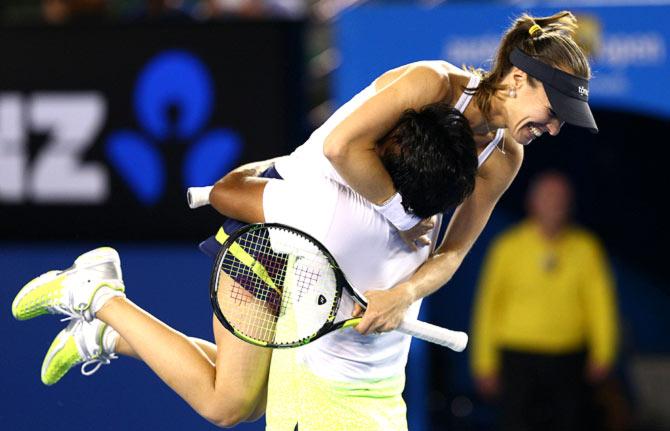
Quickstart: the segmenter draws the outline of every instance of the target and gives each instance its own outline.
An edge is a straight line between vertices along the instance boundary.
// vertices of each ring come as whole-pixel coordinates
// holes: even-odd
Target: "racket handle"
[[[404,320],[397,329],[399,331],[405,334],[433,343],[447,347],[457,352],[463,351],[467,345],[468,341],[468,335],[464,332],[454,331],[421,321],[415,320]]]
[[[187,198],[188,206],[193,209],[210,204],[209,203],[209,195],[213,187],[214,186],[207,186],[205,187],[191,187],[187,189]]]

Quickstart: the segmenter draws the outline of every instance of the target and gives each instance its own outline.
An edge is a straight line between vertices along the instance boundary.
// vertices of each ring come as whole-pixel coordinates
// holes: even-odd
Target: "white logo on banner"
[[[631,89],[630,77],[628,73],[629,68],[633,67],[662,65],[667,60],[667,49],[664,35],[657,32],[651,32],[639,33],[631,32],[629,33],[605,33],[597,50],[594,54],[594,60],[593,67],[596,72],[597,79],[592,81],[591,88],[597,96],[621,96],[627,94]],[[449,62],[458,66],[465,65],[471,65],[488,68],[500,40],[498,35],[490,34],[472,36],[450,36],[443,43],[442,58]]]
[[[660,64],[666,60],[666,44],[662,34],[652,32],[648,33],[626,33],[606,34],[596,54],[596,61],[611,67],[623,67],[656,64]],[[499,43],[498,35],[486,34],[488,35],[451,37],[444,42],[442,53],[443,59],[457,65],[481,65],[491,60]]]
[[[16,93],[0,93],[0,202],[16,203],[28,200],[37,203],[98,203],[106,199],[109,193],[109,173],[101,163],[82,161],[84,153],[95,143],[94,139],[102,128],[106,112],[106,100],[98,93],[89,92],[85,93],[36,93],[27,97]],[[30,133],[47,135],[46,143],[30,162],[29,157],[29,137]]]
[[[662,64],[666,58],[666,47],[663,35],[658,33],[620,33],[616,34],[609,34],[604,37],[602,45],[598,51],[596,57],[597,61],[612,67],[621,67]]]

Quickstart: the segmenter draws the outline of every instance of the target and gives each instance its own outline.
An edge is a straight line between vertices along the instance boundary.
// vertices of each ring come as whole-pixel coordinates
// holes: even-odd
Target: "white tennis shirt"
[[[374,82],[341,107],[299,147],[292,154],[277,161],[275,168],[285,181],[271,180],[264,192],[264,208],[266,221],[284,223],[305,231],[324,244],[336,258],[347,278],[360,291],[388,289],[410,277],[427,258],[432,249],[425,247],[417,252],[410,252],[399,237],[396,230],[361,196],[349,188],[324,155],[323,146],[326,139],[336,126],[376,93]],[[299,357],[318,375],[335,380],[356,381],[364,379],[381,379],[397,375],[404,372],[411,338],[396,332],[380,335],[362,336],[350,329],[330,334],[315,342],[300,349]],[[479,166],[483,164],[503,137],[502,128],[479,155]],[[463,112],[471,101],[472,94],[463,93],[454,107]],[[407,317],[415,317],[419,314],[420,300],[410,308]],[[479,79],[473,75],[466,87],[475,89],[479,84]],[[439,223],[432,233],[434,247],[439,229]]]
[[[326,178],[315,178],[310,181],[286,180],[270,180],[264,191],[263,205],[266,222],[283,223],[300,229],[315,237],[332,253],[351,284],[361,293],[370,290],[385,290],[409,278],[427,258],[431,250],[427,246],[416,252],[411,252],[385,218],[374,210],[370,203],[349,188]],[[343,381],[354,381],[383,379],[403,373],[407,360],[411,337],[395,332],[378,335],[362,336],[352,329],[346,329],[329,334],[306,346],[299,348],[298,356],[315,374],[328,379]],[[417,318],[420,306],[420,300],[410,308],[407,317]],[[435,243],[438,230],[434,229],[432,238]]]

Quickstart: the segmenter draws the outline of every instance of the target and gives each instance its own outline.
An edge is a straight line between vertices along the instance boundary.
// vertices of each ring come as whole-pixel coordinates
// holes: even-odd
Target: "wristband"
[[[413,214],[408,214],[402,205],[402,198],[400,194],[396,192],[392,197],[381,205],[373,205],[376,211],[380,213],[394,226],[400,231],[405,231],[410,229],[420,222],[421,218]]]

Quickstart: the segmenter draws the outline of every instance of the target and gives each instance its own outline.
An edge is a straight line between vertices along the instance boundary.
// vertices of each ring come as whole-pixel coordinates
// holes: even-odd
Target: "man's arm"
[[[589,336],[589,352],[587,376],[591,383],[597,383],[605,379],[610,372],[616,359],[618,328],[618,320],[615,293],[615,284],[611,269],[608,264],[606,254],[598,240],[594,237],[590,237],[584,240],[589,251],[582,262],[583,266],[584,279],[582,283]]]
[[[369,303],[362,321],[356,328],[360,333],[383,332],[393,330],[400,324],[408,307],[414,302],[433,293],[449,281],[458,268],[485,226],[497,202],[517,174],[523,159],[523,147],[505,135],[506,154],[499,152],[493,154],[478,174],[473,194],[461,204],[455,212],[449,225],[443,242],[433,255],[407,280],[386,291],[372,291],[365,293]]]
[[[250,163],[237,168],[227,174],[216,183],[210,193],[209,198],[211,205],[219,212],[225,216],[248,223],[257,223],[265,221],[263,206],[263,194],[265,186],[269,180],[268,178],[258,178],[260,174],[274,164],[279,158]]]

